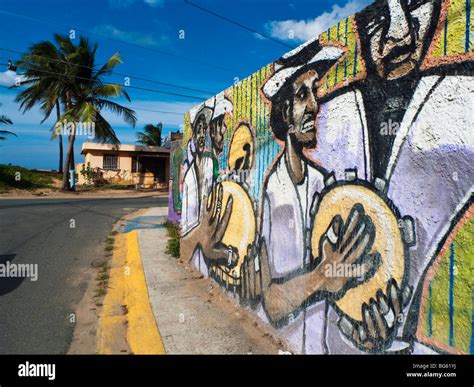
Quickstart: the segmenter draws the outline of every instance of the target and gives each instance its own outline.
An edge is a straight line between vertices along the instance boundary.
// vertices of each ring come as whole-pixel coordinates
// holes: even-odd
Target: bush
[[[180,242],[181,236],[179,226],[167,220],[164,224],[168,232],[169,237],[170,237],[167,244],[167,248],[166,252],[172,256],[176,258],[180,258]]]
[[[169,239],[168,241],[167,248],[166,252],[172,256],[176,258],[179,258],[180,256],[180,240],[178,239]]]

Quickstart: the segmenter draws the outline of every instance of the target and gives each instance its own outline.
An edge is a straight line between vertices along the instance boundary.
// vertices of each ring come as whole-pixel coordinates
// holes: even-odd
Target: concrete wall
[[[263,320],[275,326],[297,353],[473,353],[474,213],[473,196],[474,168],[474,90],[472,37],[472,5],[470,0],[429,1],[380,0],[357,14],[339,22],[327,31],[185,114],[180,190],[182,235],[181,254],[206,275],[211,276]]]
[[[108,153],[104,153],[104,151],[92,150],[85,155],[85,163],[90,162],[92,168],[103,168],[103,158],[104,154],[113,154],[113,152]],[[118,156],[118,165],[121,170],[132,172],[132,160],[133,152],[120,152]]]

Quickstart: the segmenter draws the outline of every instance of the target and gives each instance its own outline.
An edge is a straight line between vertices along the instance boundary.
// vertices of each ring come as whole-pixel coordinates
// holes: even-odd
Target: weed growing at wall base
[[[180,239],[181,239],[179,226],[171,222],[168,221],[164,223],[164,225],[168,232],[169,237],[170,237],[167,244],[167,248],[166,252],[176,258],[180,258]]]

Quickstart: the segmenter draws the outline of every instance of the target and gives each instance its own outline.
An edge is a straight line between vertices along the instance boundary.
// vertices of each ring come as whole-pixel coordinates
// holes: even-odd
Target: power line
[[[260,32],[242,24],[233,20],[229,19],[229,18],[218,14],[212,11],[201,6],[191,2],[187,0],[184,0],[184,2],[202,11],[212,15],[228,22],[248,31],[252,32],[267,39],[271,40],[279,44],[291,49],[293,49],[296,47],[287,44],[270,36],[268,36]]]
[[[116,72],[111,72],[111,74],[126,77],[132,78],[152,83],[164,85],[177,88],[213,95],[217,93],[201,90],[179,85],[153,80],[141,77],[124,74]],[[0,47],[0,50],[15,53],[21,55],[29,54],[28,55],[44,59],[50,61],[62,63],[92,70],[92,67],[75,63],[70,62],[58,59],[51,58],[35,54],[24,53],[22,52],[6,48]],[[101,67],[100,65],[97,67]]]
[[[141,108],[129,105],[130,106],[124,106],[133,110],[138,110],[151,112],[163,114],[170,114],[183,116],[186,112],[176,112],[160,110]],[[25,90],[27,89],[25,89],[17,86],[13,87],[9,87],[1,85],[0,84],[0,88],[6,89],[10,91]]]
[[[118,42],[142,49],[150,51],[162,55],[172,57],[183,60],[195,63],[201,65],[214,68],[220,70],[229,72],[234,73],[238,72],[237,70],[215,65],[210,63],[167,52],[159,50],[133,43],[123,40],[114,38],[93,32],[83,29],[75,28],[75,30],[81,31],[91,35],[97,36],[108,40]],[[43,24],[54,25],[64,28],[70,29],[70,27],[57,23],[14,12],[3,9],[0,8],[0,13],[3,13],[12,16],[24,18]]]
[[[185,112],[182,113],[178,112],[163,111],[159,110],[145,109],[146,108],[130,107],[134,110],[140,110],[144,111],[160,113],[167,114],[172,114],[177,115],[184,116]]]
[[[205,99],[200,97],[192,96],[183,94],[168,92],[160,90],[145,88],[139,87],[137,86],[125,85],[117,83],[111,83],[103,82],[102,85],[107,85],[120,86],[138,90],[152,92],[156,93],[169,95],[192,99],[201,101],[205,101]],[[35,69],[35,71],[53,75],[56,75],[89,81],[93,81],[93,79],[84,77],[76,76],[70,74],[66,74],[54,72],[52,72],[45,70]],[[17,67],[26,70],[30,68],[22,66],[17,66]],[[4,63],[0,63],[0,65],[3,65],[8,66]],[[23,74],[17,74],[20,75],[25,75]]]

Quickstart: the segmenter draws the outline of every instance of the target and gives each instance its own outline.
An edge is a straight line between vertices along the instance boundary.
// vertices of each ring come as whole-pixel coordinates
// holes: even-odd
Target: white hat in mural
[[[203,107],[203,104],[198,104],[200,105],[195,106],[189,110],[189,114],[191,126],[193,124],[196,117],[197,112]]]
[[[325,72],[345,53],[341,48],[333,46],[321,46],[317,40],[313,40],[291,51],[274,63],[274,67],[275,73],[266,82],[262,88],[263,93],[268,99],[272,99],[286,83],[291,78],[298,72],[307,68],[320,66],[319,71]]]
[[[211,119],[213,111],[212,107],[208,106],[207,101],[206,102],[201,104],[190,110],[190,118],[191,126],[194,127],[196,119],[203,114],[206,122],[209,123]]]
[[[210,121],[215,102],[215,95],[204,102],[190,109],[189,113],[191,125],[193,125],[196,118],[200,113],[204,113],[206,117],[206,121],[208,122]]]
[[[213,114],[212,119],[216,118],[225,114],[232,114],[233,112],[233,106],[231,102],[226,98],[225,93],[223,90],[222,92],[221,92],[215,96],[215,102]]]

